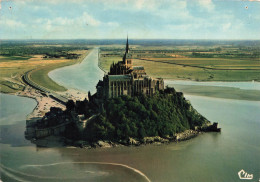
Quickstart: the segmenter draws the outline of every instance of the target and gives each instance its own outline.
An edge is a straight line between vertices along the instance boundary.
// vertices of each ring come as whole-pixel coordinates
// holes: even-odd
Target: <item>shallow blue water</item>
[[[24,97],[20,97],[13,95],[4,94],[0,93],[0,125],[13,124],[18,121],[24,120],[26,119],[26,115],[32,112],[32,111],[36,105],[36,101],[35,100]]]
[[[49,77],[51,78],[61,85],[62,85],[68,88],[72,88],[80,90],[87,91],[85,92],[91,91],[92,94],[96,92],[96,87],[95,87],[98,81],[102,79],[104,75],[103,71],[99,69],[98,64],[98,48],[96,48],[79,64],[78,64],[54,70],[49,73]]]
[[[188,85],[193,85],[210,86],[228,87],[241,88],[239,89],[254,90],[260,90],[260,82],[253,82],[255,81],[249,82],[202,82],[178,80],[165,80],[165,85],[171,84]]]
[[[190,100],[192,104],[200,113],[213,122],[219,122],[219,126],[223,129],[221,133],[206,133],[188,141],[159,146],[153,145],[141,147],[121,147],[117,148],[89,150],[77,148],[38,148],[33,145],[24,145],[24,141],[17,140],[18,137],[24,138],[23,132],[26,122],[21,120],[20,125],[17,125],[17,116],[9,120],[10,124],[4,137],[5,141],[1,140],[1,171],[4,178],[9,180],[44,181],[148,181],[142,174],[146,175],[150,180],[158,182],[185,181],[189,182],[198,181],[239,181],[238,172],[243,169],[250,174],[254,175],[253,181],[258,181],[260,177],[260,112],[260,102],[252,101],[222,99],[206,97],[185,95],[185,97]],[[12,117],[13,112],[19,113],[19,117],[24,118],[28,114],[28,110],[24,109],[24,105],[19,100],[20,98],[15,96],[13,102],[9,101],[9,96],[4,94],[4,98],[1,102],[1,109],[7,110],[5,117]],[[84,79],[76,81],[80,89],[94,91],[97,82],[103,74],[99,73],[92,83],[90,79],[93,74],[89,76],[87,84]],[[98,56],[89,54],[92,61],[86,60],[91,66],[87,66],[76,74],[78,76],[71,76],[74,78],[92,71],[96,68],[97,61],[92,59]],[[62,81],[73,71],[67,70],[58,74]],[[73,87],[73,79],[71,81],[64,83]],[[33,110],[34,104],[33,103],[29,105]],[[126,164],[129,168],[122,166]],[[72,65],[73,70],[77,69]],[[14,131],[10,132],[12,127]],[[141,173],[136,172],[137,169]]]

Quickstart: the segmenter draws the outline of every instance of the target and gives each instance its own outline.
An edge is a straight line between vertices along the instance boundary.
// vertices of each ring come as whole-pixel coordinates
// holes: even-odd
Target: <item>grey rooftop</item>
[[[109,82],[110,81],[120,81],[131,80],[131,76],[129,75],[108,75]]]
[[[135,66],[134,65],[133,70],[144,70],[144,67],[142,66]]]

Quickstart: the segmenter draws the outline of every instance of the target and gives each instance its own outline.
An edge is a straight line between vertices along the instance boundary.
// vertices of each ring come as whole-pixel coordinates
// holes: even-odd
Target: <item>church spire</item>
[[[129,53],[129,49],[128,38],[128,34],[127,36],[126,49],[126,53]]]

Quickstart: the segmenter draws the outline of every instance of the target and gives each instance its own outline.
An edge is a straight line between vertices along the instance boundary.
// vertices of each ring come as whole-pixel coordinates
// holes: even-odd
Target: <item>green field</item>
[[[67,59],[62,57],[60,58],[44,58],[44,55],[35,55],[13,56],[0,56],[0,91],[4,93],[14,93],[23,90],[26,84],[23,82],[22,77],[26,72],[30,71],[30,77],[32,81],[39,85],[43,86],[49,89],[56,91],[66,91],[66,88],[57,84],[48,77],[48,73],[52,70],[57,68],[74,64],[83,60],[83,58],[90,52],[86,50],[75,50],[69,52],[79,55],[79,59]]]
[[[49,78],[48,73],[53,70],[58,68],[71,65],[82,61],[86,56],[89,52],[86,52],[82,54],[80,58],[55,64],[51,64],[38,69],[33,70],[30,75],[31,75],[31,80],[41,86],[45,87],[54,91],[64,91],[68,90],[64,87],[58,84],[51,79]]]
[[[147,74],[153,77],[160,77],[166,79],[190,80],[199,81],[253,81],[251,80],[260,81],[260,69],[259,46],[246,47],[225,45],[201,46],[134,46],[130,46],[134,65],[141,65],[145,67]],[[105,48],[101,48],[100,61],[100,65],[104,70],[108,71],[112,63],[122,59],[124,51],[124,46],[114,48],[109,47]]]
[[[6,62],[16,60],[27,60],[33,57],[31,56],[0,56],[0,62]]]

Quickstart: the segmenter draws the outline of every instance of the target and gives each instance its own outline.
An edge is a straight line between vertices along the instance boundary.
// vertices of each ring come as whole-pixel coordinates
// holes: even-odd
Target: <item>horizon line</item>
[[[247,40],[254,41],[260,41],[260,38],[256,39],[226,39],[222,38],[218,39],[212,38],[194,38],[190,39],[186,38],[129,38],[129,40],[214,40],[237,41],[243,41]],[[0,41],[5,41],[22,40],[125,40],[125,38],[74,38],[76,39],[70,38],[56,38],[50,39],[32,38],[26,38],[8,39],[4,39],[0,38]]]

